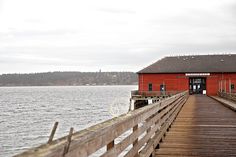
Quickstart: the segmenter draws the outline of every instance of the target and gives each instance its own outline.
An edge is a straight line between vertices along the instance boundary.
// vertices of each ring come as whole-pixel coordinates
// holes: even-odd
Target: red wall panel
[[[211,76],[207,77],[206,81],[206,85],[207,95],[216,95],[218,91],[219,87],[219,82],[218,84],[219,80],[219,76],[217,75],[213,75],[215,76],[209,75]]]
[[[151,83],[153,84],[153,91],[160,91],[160,86],[161,84],[165,84],[166,85],[166,89],[167,91],[171,91],[188,90],[188,86],[189,82],[187,81],[189,81],[187,77],[185,77],[185,74],[139,74],[139,91],[148,91],[148,84]]]
[[[181,74],[139,74],[139,92],[148,91],[148,84],[152,82],[153,87],[153,91],[160,91],[160,87],[161,83],[166,85],[166,90],[169,91],[181,91],[188,90],[189,88],[189,77],[186,77],[184,73],[183,74],[179,73]],[[219,90],[219,85],[221,81],[222,83],[222,88],[228,92],[229,92],[230,85],[229,82],[230,82],[235,85],[235,89],[236,87],[236,73],[211,73],[210,76],[207,76],[206,81],[206,85],[207,95],[216,95]]]

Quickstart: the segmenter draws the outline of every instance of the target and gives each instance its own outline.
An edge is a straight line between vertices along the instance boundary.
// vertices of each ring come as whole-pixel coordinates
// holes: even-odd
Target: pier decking
[[[157,149],[155,154],[160,157],[185,156],[198,156],[219,157],[223,157],[236,156],[236,113],[218,102],[206,96],[202,95],[193,95],[195,96],[190,96],[188,100],[185,104],[174,122],[171,127],[170,131],[166,135],[163,141],[160,145],[160,149]]]

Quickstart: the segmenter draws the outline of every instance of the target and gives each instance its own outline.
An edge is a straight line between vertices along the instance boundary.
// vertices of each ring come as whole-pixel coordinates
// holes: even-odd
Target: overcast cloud
[[[169,55],[225,53],[236,53],[236,0],[171,0],[150,0],[146,1],[132,0],[121,0],[117,1],[109,0],[6,0],[0,0],[0,73],[21,73],[51,71],[97,71],[100,69],[103,71],[137,71],[163,57]]]

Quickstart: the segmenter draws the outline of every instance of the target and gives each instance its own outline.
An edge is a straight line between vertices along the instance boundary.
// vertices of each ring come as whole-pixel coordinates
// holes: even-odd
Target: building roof
[[[229,54],[225,55],[203,55],[183,56],[174,56],[166,57],[143,69],[138,72],[139,73],[182,73],[207,72],[207,73],[214,72],[216,73],[221,72],[219,73],[226,72],[236,72],[236,54]]]

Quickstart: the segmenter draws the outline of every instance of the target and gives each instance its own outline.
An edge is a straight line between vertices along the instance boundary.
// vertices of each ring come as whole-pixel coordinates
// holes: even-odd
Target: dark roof
[[[215,73],[222,72],[236,72],[236,54],[228,54],[226,55],[204,55],[184,56],[174,56],[166,57],[147,67],[138,72],[139,73],[184,73],[205,72],[217,72]]]

